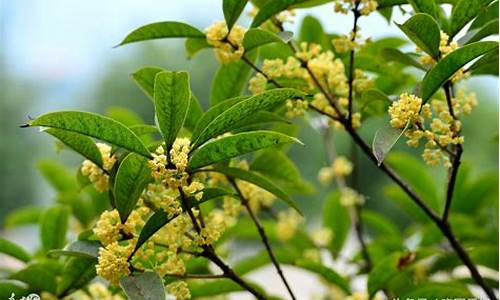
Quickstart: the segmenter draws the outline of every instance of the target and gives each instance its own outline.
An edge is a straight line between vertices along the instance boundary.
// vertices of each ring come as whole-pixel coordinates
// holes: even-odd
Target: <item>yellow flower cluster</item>
[[[296,99],[298,100],[293,100],[289,99],[286,103],[287,113],[286,113],[288,118],[300,117],[304,116],[306,111],[308,107],[308,102],[304,100]]]
[[[365,15],[366,16],[377,10],[378,4],[379,3],[375,0],[336,0],[334,6],[334,11],[337,12],[341,13],[346,14],[355,7],[356,3],[356,2],[360,2],[358,9],[361,15]]]
[[[321,169],[318,175],[318,179],[323,185],[327,185],[336,177],[343,177],[347,176],[351,173],[353,169],[353,165],[347,158],[343,156],[338,156],[334,161],[331,166],[325,167]]]
[[[143,197],[146,202],[150,204],[157,209],[161,209],[165,211],[171,217],[178,214],[182,213],[182,209],[179,200],[178,201],[179,194],[178,190],[165,187],[163,184],[151,183],[146,188],[143,193]]]
[[[205,221],[205,225],[202,229],[201,234],[202,239],[201,244],[207,245],[211,245],[217,241],[221,236],[227,226],[228,219],[225,211],[218,209],[213,209],[209,214]]]
[[[412,124],[419,122],[420,118],[419,114],[422,104],[422,99],[414,95],[405,93],[400,95],[400,99],[392,103],[388,110],[391,119],[390,123],[392,127],[401,129],[406,127],[409,121]]]
[[[105,211],[102,213],[93,230],[100,242],[105,246],[117,241],[121,238],[120,234],[122,231],[126,234],[136,236],[140,231],[144,225],[144,217],[150,214],[149,208],[145,207],[138,207],[131,212],[124,224],[122,224],[117,210]]]
[[[441,57],[444,57],[455,50],[459,47],[458,43],[455,41],[449,41],[449,36],[445,32],[441,31],[440,36],[440,40],[439,49]],[[464,71],[465,69],[461,67],[451,78],[451,82],[455,83],[463,79],[470,77],[470,73]],[[425,65],[429,65],[430,66],[435,64],[436,62],[431,56],[427,55],[420,56],[420,62]],[[416,50],[420,51],[419,49]]]
[[[239,60],[244,54],[243,40],[245,33],[245,29],[238,25],[234,25],[229,33],[227,25],[224,21],[218,21],[207,28],[206,33],[207,43],[215,47],[215,53],[220,62],[224,64]]]
[[[263,189],[259,187],[248,182],[244,181],[237,180],[236,183],[242,194],[245,199],[247,200],[250,207],[253,212],[256,213],[263,207],[270,207],[275,202],[276,198],[274,195]],[[247,171],[249,168],[248,162],[245,160],[239,161],[238,167]]]
[[[286,211],[280,211],[278,214],[278,218],[276,226],[276,234],[279,239],[283,241],[287,241],[294,237],[298,229],[300,224],[304,221],[302,216],[300,216],[294,209],[290,209]]]
[[[121,277],[128,276],[130,273],[128,257],[132,254],[136,243],[136,238],[127,242],[114,242],[106,246],[99,249],[98,264],[96,267],[97,276],[98,275],[110,282],[111,285],[117,286]]]
[[[191,295],[186,282],[184,281],[176,281],[166,286],[166,288],[169,294],[173,295],[178,300],[186,300],[191,298]]]
[[[340,202],[342,205],[347,207],[357,205],[361,205],[364,203],[365,199],[363,195],[359,193],[355,190],[349,187],[342,187],[340,191]]]
[[[332,44],[334,47],[336,52],[339,53],[346,53],[356,49],[360,46],[357,42],[352,40],[350,36],[344,35],[343,35],[336,38],[332,39]]]
[[[316,246],[320,247],[324,247],[328,246],[331,242],[333,238],[333,233],[331,229],[326,227],[322,227],[318,229],[314,231],[313,231],[311,236],[313,241]]]
[[[369,79],[365,73],[360,69],[356,69],[355,71],[355,75],[353,83],[354,90],[357,92],[363,92],[367,90],[374,88],[374,84],[373,80]]]
[[[422,102],[420,98],[403,94],[398,102],[393,103],[389,110],[391,117],[391,125],[396,128],[404,128],[409,120],[411,125],[405,132],[405,136],[408,138],[407,143],[410,147],[418,147],[422,138],[427,140],[422,156],[424,160],[428,165],[435,166],[442,162],[446,168],[450,167],[451,163],[445,151],[449,145],[463,144],[464,138],[459,135],[461,128],[461,122],[453,118],[449,111],[448,105],[444,102],[439,100],[433,100],[430,104],[426,104],[421,107],[421,112],[419,115],[419,110]],[[463,90],[459,90],[456,98],[451,99],[454,115],[457,118],[463,114],[470,114],[473,108],[478,104],[474,94],[466,94]],[[426,121],[430,124],[426,128]]]
[[[82,175],[87,176],[94,185],[96,189],[101,192],[106,192],[109,188],[109,176],[105,173],[111,170],[116,162],[116,156],[111,153],[112,148],[108,145],[101,143],[96,143],[97,146],[101,154],[103,164],[102,168],[98,166],[89,160],[86,160],[82,163],[81,170]]]

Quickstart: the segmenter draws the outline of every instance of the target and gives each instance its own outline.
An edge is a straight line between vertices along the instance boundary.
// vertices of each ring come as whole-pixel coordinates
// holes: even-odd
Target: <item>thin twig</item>
[[[165,277],[173,277],[181,279],[215,279],[226,278],[228,277],[224,274],[165,274]]]
[[[353,105],[353,85],[354,79],[355,51],[353,47],[350,51],[349,62],[349,73],[348,84],[349,88],[348,97],[348,120],[352,125]],[[356,39],[357,31],[357,26],[358,20],[361,15],[358,9],[361,1],[357,0],[353,9],[354,18],[352,31],[351,42],[354,43]]]
[[[286,279],[279,263],[275,256],[267,236],[265,232],[264,228],[254,213],[249,205],[248,201],[239,188],[233,178],[228,178],[234,189],[235,189],[239,196],[243,205],[246,209],[257,229],[262,241],[271,260],[283,283],[292,299],[296,300],[296,298],[289,284]]]

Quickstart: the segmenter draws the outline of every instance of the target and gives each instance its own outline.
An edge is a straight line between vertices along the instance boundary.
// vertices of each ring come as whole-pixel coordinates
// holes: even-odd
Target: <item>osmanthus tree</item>
[[[155,107],[155,124],[144,124],[129,112],[117,111],[108,116],[76,111],[50,112],[30,121],[22,127],[39,127],[85,158],[76,176],[56,162],[43,161],[39,168],[57,190],[57,204],[47,209],[23,208],[9,216],[7,226],[39,222],[42,247],[34,254],[11,242],[0,239],[0,251],[27,263],[21,270],[2,270],[0,297],[40,293],[44,299],[132,299],[165,299],[167,292],[179,299],[214,297],[236,291],[246,291],[259,299],[277,299],[244,275],[267,264],[274,268],[292,300],[299,287],[288,281],[281,267],[289,264],[315,274],[329,291],[324,299],[419,298],[473,298],[469,287],[476,286],[491,299],[497,299],[494,289],[498,284],[498,274],[483,276],[498,267],[497,175],[488,173],[473,179],[469,166],[460,166],[465,145],[460,123],[478,103],[474,95],[456,86],[467,77],[484,74],[498,75],[498,44],[489,37],[498,33],[498,1],[474,0],[435,1],[431,0],[254,0],[223,0],[224,21],[217,22],[203,31],[184,23],[170,21],[148,24],[130,33],[120,45],[162,38],[185,38],[189,57],[206,48],[212,48],[221,65],[212,82],[209,110],[204,111],[190,88],[189,73],[152,67],[144,67],[131,75]],[[309,233],[297,204],[289,195],[310,192],[311,187],[287,155],[290,144],[301,144],[290,119],[303,117],[323,133],[327,160],[317,179],[332,189],[322,209],[322,226]],[[338,155],[330,136],[340,131],[350,136],[356,149],[379,167],[379,172],[393,182],[385,188],[387,199],[393,199],[414,222],[403,230],[382,214],[363,208],[365,196],[359,191],[357,156]],[[329,34],[313,16],[304,18],[298,35],[285,30],[294,10],[330,3],[336,12],[352,15],[353,27]],[[399,8],[409,18],[398,26],[409,40],[394,38],[373,39],[363,37],[357,21],[378,11],[390,22],[392,11]],[[357,266],[355,273],[333,269],[326,256],[338,258],[352,227],[361,249],[349,255],[348,260]],[[231,264],[227,263],[228,242],[232,240],[262,241],[261,252]],[[390,120],[372,136],[359,134],[367,119],[387,115]],[[422,153],[422,161],[407,153],[393,153],[384,159],[399,138]],[[235,24],[248,3],[254,20],[248,29]],[[442,188],[429,172],[431,166],[445,169],[449,176]],[[352,280],[365,273],[368,279],[365,291],[352,291]],[[67,235],[69,221],[79,231],[78,235]],[[453,271],[462,265],[468,270],[465,276]]]

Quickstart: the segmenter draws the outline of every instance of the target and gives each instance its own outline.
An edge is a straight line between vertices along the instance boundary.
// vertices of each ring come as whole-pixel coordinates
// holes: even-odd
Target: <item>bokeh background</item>
[[[41,1],[25,0],[0,0],[0,142],[0,225],[7,213],[17,207],[29,204],[45,205],[53,201],[54,194],[37,169],[37,162],[43,159],[56,159],[76,170],[82,159],[67,151],[58,151],[52,138],[33,129],[22,129],[17,126],[31,117],[53,110],[68,109],[86,110],[103,113],[120,105],[132,109],[148,122],[153,123],[151,104],[129,78],[129,74],[145,65],[157,65],[168,69],[189,71],[194,92],[206,108],[210,89],[210,83],[218,64],[210,50],[204,50],[191,60],[187,60],[182,39],[160,40],[117,48],[112,48],[132,29],[150,22],[170,20],[183,21],[202,29],[217,20],[223,19],[221,0],[100,0],[76,1],[54,0]],[[480,104],[470,117],[464,119],[464,134],[466,138],[464,162],[473,166],[476,173],[498,171],[498,79],[490,76],[480,76],[463,83],[468,89],[476,92]],[[319,186],[316,178],[318,169],[325,164],[321,136],[314,128],[303,126],[300,136],[306,146],[293,148],[291,154],[306,178],[319,188],[315,195],[298,199],[301,207],[309,217],[319,213],[326,189]],[[361,160],[360,173],[363,192],[370,195],[367,206],[390,213],[393,208],[384,198],[381,189],[384,179],[370,163]],[[325,29],[330,32],[347,33],[351,25],[351,16],[334,15],[331,3],[316,8],[297,11],[296,21],[286,28],[296,32],[304,16],[312,15],[320,19]],[[402,36],[396,26],[389,24],[379,15],[375,14],[360,21],[363,36],[381,37]],[[336,138],[339,152],[347,154],[350,144],[341,132]],[[369,120],[365,127],[377,128],[384,120]],[[444,180],[445,172],[435,169],[436,181]],[[395,9],[394,21],[403,22],[405,17]],[[239,22],[247,25],[251,19],[245,15]],[[371,139],[374,132],[365,130],[364,137]],[[405,217],[394,217],[398,223],[405,224]],[[15,236],[19,235],[4,231],[0,234]],[[313,217],[309,219],[312,227],[317,220]],[[417,79],[423,75],[415,73]]]

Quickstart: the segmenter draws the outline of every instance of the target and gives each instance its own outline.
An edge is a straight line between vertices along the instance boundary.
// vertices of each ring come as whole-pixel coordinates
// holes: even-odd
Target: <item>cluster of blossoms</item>
[[[101,143],[96,143],[97,146],[101,154],[103,164],[102,168],[97,165],[90,160],[86,160],[82,163],[81,170],[82,175],[87,176],[94,185],[97,191],[104,192],[109,189],[109,176],[105,173],[112,169],[116,161],[116,156],[110,152],[112,149],[109,145]]]
[[[229,33],[227,25],[224,21],[219,21],[206,28],[206,37],[208,44],[214,46],[216,56],[220,62],[224,64],[239,60],[243,55],[245,50],[243,46],[243,40],[245,33],[245,29],[238,25],[234,25]]]
[[[460,144],[464,143],[464,138],[459,133],[461,129],[461,122],[457,118],[463,114],[470,114],[473,107],[477,106],[477,101],[474,94],[467,94],[461,89],[451,101],[455,118],[452,116],[446,103],[437,99],[431,101],[431,104],[426,104],[422,105],[422,100],[414,95],[402,94],[399,100],[393,103],[389,109],[392,127],[402,129],[406,127],[405,135],[408,139],[407,144],[412,147],[418,147],[422,138],[426,139],[425,147],[422,157],[427,164],[433,166],[443,163],[446,168],[450,168],[451,164],[446,152],[448,146]]]
[[[177,300],[182,300],[191,299],[191,295],[186,282],[184,281],[176,281],[166,286],[167,291],[171,294],[175,296]]]
[[[288,99],[286,103],[287,113],[287,117],[289,118],[300,117],[304,116],[306,111],[308,107],[308,102],[304,100],[296,99],[298,100],[292,100]]]
[[[293,24],[295,21],[296,11],[293,9],[289,9],[281,12],[275,15],[274,17],[260,25],[259,27],[272,32],[278,32],[283,31],[283,24],[288,23]],[[248,13],[248,17],[255,18],[259,11],[257,7],[254,5]]]
[[[283,241],[287,241],[294,237],[299,227],[304,221],[303,217],[295,210],[291,209],[284,211],[280,211],[278,214],[278,218],[276,226],[276,233],[278,238]]]
[[[342,178],[350,175],[353,169],[353,165],[348,159],[343,156],[339,156],[332,162],[331,166],[323,167],[319,172],[318,176],[318,180],[324,185],[330,184],[332,180],[336,177]]]
[[[377,0],[335,0],[334,9],[335,12],[346,14],[357,6],[357,8],[360,14],[366,16],[377,10],[378,4]]]
[[[459,47],[458,43],[455,41],[449,41],[449,36],[445,32],[441,31],[440,35],[440,39],[439,50],[441,58],[444,57]],[[464,72],[465,68],[460,68],[451,78],[451,82],[455,83],[470,76],[470,73]],[[429,55],[424,55],[420,57],[420,62],[425,65],[430,66],[434,65],[437,62]],[[417,51],[421,51],[418,48]]]
[[[263,189],[248,182],[244,181],[237,180],[236,183],[243,196],[248,202],[249,207],[254,213],[258,213],[261,208],[267,208],[272,206],[276,199],[274,195],[267,191]],[[243,160],[238,163],[238,167],[244,170],[249,170],[249,166],[247,160]]]
[[[133,252],[136,243],[136,239],[119,242],[116,241],[106,246],[99,249],[98,264],[96,267],[96,274],[109,281],[111,285],[117,286],[121,277],[128,276],[130,273],[129,257]]]

